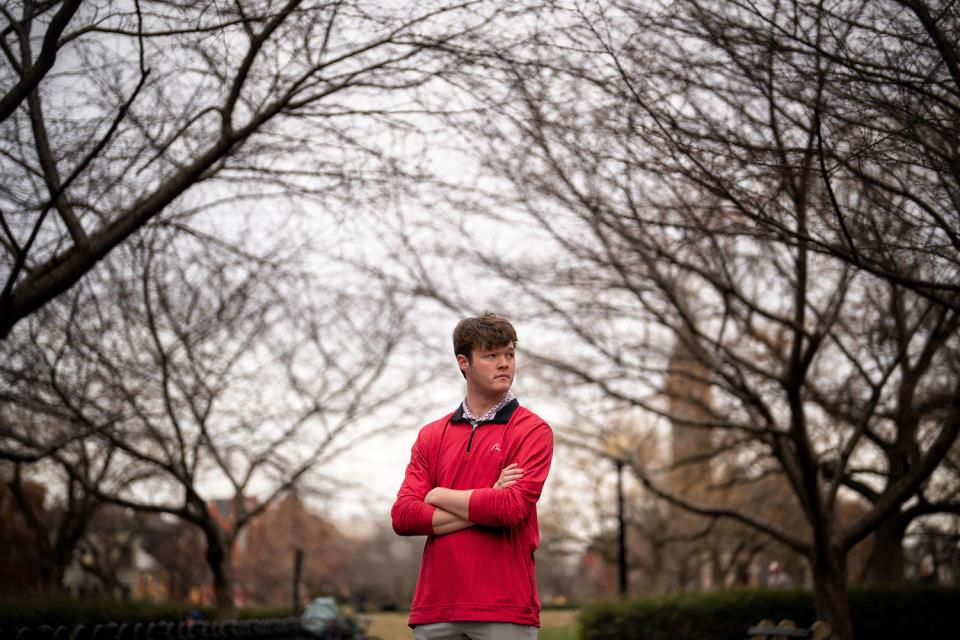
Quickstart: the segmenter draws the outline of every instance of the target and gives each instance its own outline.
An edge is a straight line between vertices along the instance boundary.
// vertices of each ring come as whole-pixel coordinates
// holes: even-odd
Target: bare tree
[[[69,298],[81,298],[63,306],[85,309],[85,314],[68,313],[57,323],[57,303],[26,324],[38,326],[37,338],[23,347],[35,355],[30,361],[48,363],[44,387],[28,381],[8,395],[28,410],[42,404],[72,417],[72,422],[84,426],[83,446],[113,450],[112,467],[128,469],[127,483],[110,491],[104,485],[84,485],[96,498],[143,512],[173,514],[198,526],[203,532],[220,618],[235,617],[232,549],[244,528],[286,490],[309,481],[336,453],[389,426],[381,412],[426,374],[422,369],[407,375],[386,376],[404,330],[403,309],[390,296],[371,289],[349,291],[350,279],[333,287],[293,272],[289,254],[255,261],[231,251],[213,249],[204,239],[178,240],[176,231],[155,231],[116,255]],[[20,450],[36,440],[36,449],[47,452],[45,432],[29,432],[7,425]],[[47,454],[67,468],[73,468],[67,447]],[[93,383],[78,386],[78,371],[88,371]],[[216,493],[229,495],[222,509],[211,500]],[[20,341],[6,341],[6,350],[19,349]]]
[[[635,455],[633,469],[651,492],[698,514],[736,519],[810,559],[818,616],[832,623],[837,638],[853,637],[846,593],[848,555],[853,547],[892,520],[897,528],[918,515],[905,505],[931,487],[960,431],[956,235],[957,205],[955,37],[959,17],[953,4],[934,12],[921,2],[759,3],[695,2],[671,3],[600,2],[557,8],[552,24],[526,52],[496,59],[474,86],[484,109],[465,127],[466,137],[490,141],[477,153],[486,167],[515,187],[482,194],[496,215],[524,233],[520,251],[504,242],[491,252],[477,235],[456,250],[459,261],[510,284],[518,313],[540,319],[553,337],[575,337],[539,352],[538,359],[561,373],[563,389],[580,383],[702,433],[708,448],[680,464],[710,461],[724,469],[723,482],[754,483],[771,474],[784,474],[806,526],[792,529],[743,505],[713,502],[669,483],[673,467],[657,469]],[[673,345],[679,342],[704,372],[677,371],[712,391],[699,416],[677,415],[662,392]],[[421,264],[410,262],[419,290],[455,306],[463,303]],[[849,519],[840,517],[850,488],[869,500]],[[920,511],[953,512],[955,499],[921,500]]]
[[[31,499],[30,492],[22,473],[22,463],[13,463],[12,477],[6,484],[18,512],[27,526],[37,546],[37,567],[40,579],[39,588],[46,593],[62,592],[64,575],[74,556],[75,551],[87,526],[102,502],[93,498],[75,482],[68,482],[66,495],[60,506],[39,504]]]
[[[3,384],[0,388],[0,458],[10,470],[8,486],[18,511],[32,534],[39,551],[37,562],[41,589],[48,592],[62,592],[65,588],[64,580],[67,569],[76,560],[78,548],[92,522],[106,503],[100,494],[112,494],[128,484],[145,480],[152,475],[152,470],[130,466],[117,465],[118,449],[108,442],[94,441],[90,436],[100,431],[103,425],[86,424],[72,415],[70,399],[85,394],[96,395],[100,380],[92,375],[91,368],[67,357],[63,341],[58,348],[46,350],[37,345],[49,345],[45,329],[34,324],[23,341],[12,341],[5,344],[0,374]],[[29,483],[43,487],[46,499],[40,503],[31,499],[28,488]],[[71,310],[66,317],[71,323],[75,313]]]
[[[73,0],[64,2],[23,3],[21,16],[14,16],[11,9],[3,7],[3,14],[9,24],[2,30],[3,48],[14,81],[0,100],[0,123],[11,116],[36,88],[53,66],[62,44],[61,37],[81,4],[80,0]],[[31,42],[36,36],[31,30],[39,24],[42,30],[42,44],[39,52],[33,53]],[[11,36],[20,44],[17,50],[12,50],[8,41]],[[48,13],[53,14],[48,18],[43,18]]]
[[[411,128],[411,95],[455,67],[458,53],[510,3],[476,1],[400,3],[274,1],[211,3],[122,0],[85,3],[66,1],[20,3],[20,15],[5,7],[0,43],[6,62],[0,72],[5,91],[0,106],[0,246],[4,260],[0,296],[0,339],[5,338],[16,323],[77,283],[95,264],[144,225],[248,201],[264,202],[290,194],[334,208],[402,170],[391,156],[387,132]]]
[[[71,477],[68,471],[59,470],[59,474],[64,477],[62,483],[48,483],[45,488],[64,486],[66,492],[61,496],[54,496],[47,505],[37,504],[30,500],[23,473],[23,463],[12,463],[13,471],[8,487],[15,501],[17,508],[30,530],[38,547],[38,566],[41,591],[52,594],[64,591],[65,573],[74,560],[78,548],[89,525],[104,503],[84,487],[83,483]],[[99,468],[75,467],[72,472],[84,476],[87,483],[95,486],[104,481],[103,475],[110,470],[110,465],[101,460],[95,462]],[[47,479],[54,474],[46,474]]]

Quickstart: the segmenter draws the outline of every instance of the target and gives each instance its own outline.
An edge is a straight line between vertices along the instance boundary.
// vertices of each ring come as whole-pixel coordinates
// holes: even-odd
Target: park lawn
[[[403,611],[391,611],[387,612],[364,613],[359,616],[363,618],[372,618],[372,621],[367,630],[367,634],[372,637],[380,638],[382,640],[412,640],[412,629],[406,624],[410,613]]]
[[[541,612],[541,629],[539,635],[539,640],[577,640],[577,624],[576,619],[580,610],[566,609],[564,610],[545,610]],[[412,640],[412,631],[407,624],[408,612],[378,612],[370,614],[360,614],[364,617],[371,617],[372,621],[368,629],[368,635],[376,637],[382,640]]]
[[[577,618],[580,612],[578,609],[552,609],[541,611],[541,627],[538,640],[576,640],[579,636]]]

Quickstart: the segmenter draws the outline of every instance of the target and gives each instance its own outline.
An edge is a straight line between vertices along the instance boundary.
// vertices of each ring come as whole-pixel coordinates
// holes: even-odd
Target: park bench
[[[832,632],[829,624],[823,621],[816,621],[808,628],[797,627],[793,620],[783,620],[775,626],[771,620],[762,620],[756,625],[748,628],[745,640],[788,640],[792,638],[803,638],[809,640],[828,640]]]

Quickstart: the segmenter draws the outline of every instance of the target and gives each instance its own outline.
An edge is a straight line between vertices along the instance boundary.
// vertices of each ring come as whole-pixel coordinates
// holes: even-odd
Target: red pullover
[[[475,428],[462,419],[462,409],[422,428],[414,445],[404,480],[391,512],[394,530],[401,535],[427,535],[409,621],[410,625],[455,621],[496,621],[540,626],[540,604],[535,581],[534,552],[539,542],[536,506],[550,467],[553,447],[552,430],[543,420],[514,401],[503,407],[491,421],[482,422]],[[473,489],[469,504],[469,519],[475,525],[451,534],[433,536],[432,517],[436,508],[422,501],[430,489],[437,486],[459,490]],[[502,489],[492,489],[503,467],[515,462],[524,472],[518,484]]]

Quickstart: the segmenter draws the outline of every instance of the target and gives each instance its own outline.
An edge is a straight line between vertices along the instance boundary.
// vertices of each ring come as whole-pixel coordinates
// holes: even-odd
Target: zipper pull
[[[469,452],[471,447],[473,438],[476,431],[479,425],[479,423],[472,425],[472,429],[470,437],[468,441],[468,445],[465,452]]]

